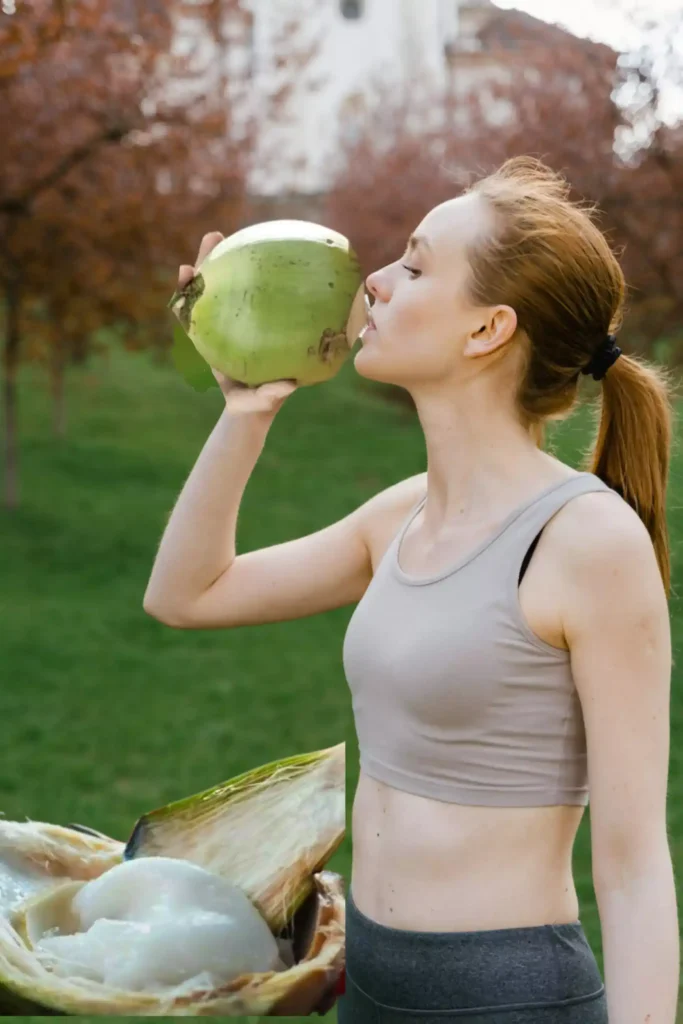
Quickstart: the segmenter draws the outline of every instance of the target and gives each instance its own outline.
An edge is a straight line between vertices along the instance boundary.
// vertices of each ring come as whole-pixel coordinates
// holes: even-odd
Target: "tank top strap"
[[[521,508],[515,522],[510,525],[509,532],[511,536],[518,534],[525,539],[529,532],[540,531],[554,515],[558,511],[570,500],[582,494],[599,491],[613,491],[608,485],[594,474],[586,472],[552,485]]]
[[[572,499],[585,493],[602,492],[617,493],[598,477],[591,473],[586,472],[554,485],[544,491],[518,511],[507,525],[500,539],[501,544],[497,552],[499,563],[505,565],[511,581],[516,586],[525,557],[531,545],[555,514]]]

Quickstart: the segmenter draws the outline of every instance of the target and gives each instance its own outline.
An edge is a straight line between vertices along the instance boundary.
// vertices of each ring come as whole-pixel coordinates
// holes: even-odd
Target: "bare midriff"
[[[572,848],[584,809],[580,806],[518,807],[491,807],[447,803],[400,791],[361,773],[352,812],[353,859],[352,866],[352,899],[360,911],[372,919],[390,927],[421,931],[471,931],[575,922],[579,917],[578,899],[572,876]]]

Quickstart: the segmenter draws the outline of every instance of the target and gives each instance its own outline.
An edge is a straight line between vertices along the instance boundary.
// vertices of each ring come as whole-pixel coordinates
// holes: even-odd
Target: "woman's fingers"
[[[292,379],[273,381],[257,387],[251,387],[231,379],[212,366],[211,370],[225,397],[228,409],[237,412],[277,412],[284,402],[298,387],[297,381]]]
[[[195,270],[194,266],[188,265],[181,265],[179,269],[178,282],[178,289],[182,289],[191,281],[195,274]]]
[[[195,265],[181,265],[179,269],[178,284],[178,289],[184,288],[195,276],[196,270],[211,251],[224,237],[220,231],[206,233],[202,239],[198,252]]]
[[[207,233],[203,236],[195,263],[195,267],[199,267],[203,261],[210,252],[224,237],[221,232],[216,231]]]
[[[232,387],[228,392],[223,388],[226,399],[226,406],[231,411],[247,413],[251,412],[274,413],[278,411],[286,399],[296,388],[296,384],[287,382],[273,382],[256,388],[238,387]]]

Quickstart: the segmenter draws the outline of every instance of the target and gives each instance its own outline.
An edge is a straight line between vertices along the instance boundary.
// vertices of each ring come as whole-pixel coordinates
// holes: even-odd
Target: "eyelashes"
[[[410,273],[417,276],[418,278],[421,274],[421,271],[410,267],[404,264],[401,264],[403,268],[407,270]]]

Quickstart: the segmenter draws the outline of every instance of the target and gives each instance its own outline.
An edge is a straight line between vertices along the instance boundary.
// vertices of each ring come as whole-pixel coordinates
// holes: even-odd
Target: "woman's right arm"
[[[144,597],[143,606],[147,613],[170,625],[178,625],[186,614],[236,560],[235,541],[238,512],[244,490],[264,445],[272,419],[261,415],[233,413],[225,408],[199,456],[181,492],[164,531]]]
[[[179,629],[217,629],[284,621],[310,616],[360,601],[373,576],[369,538],[404,516],[424,491],[426,473],[407,478],[379,492],[345,517],[324,528],[300,538],[236,555],[235,534],[240,502],[248,480],[265,441],[268,427],[245,419],[234,420],[224,413],[202,452],[182,492],[163,537],[144,600],[144,611],[168,625]]]
[[[142,605],[148,614],[171,627],[183,629],[215,629],[286,621],[314,615],[360,601],[373,577],[370,538],[390,533],[425,491],[426,473],[411,476],[377,493],[340,520],[303,537],[237,555],[235,548],[236,525],[242,495],[266,439],[268,424],[245,417],[233,418],[225,412],[206,444],[180,496],[164,533]]]

